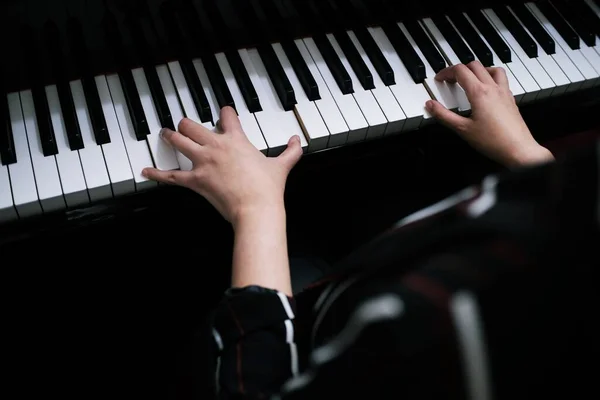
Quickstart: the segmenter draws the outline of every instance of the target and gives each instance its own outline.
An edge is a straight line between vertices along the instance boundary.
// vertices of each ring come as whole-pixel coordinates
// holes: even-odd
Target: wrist
[[[535,145],[528,147],[522,148],[514,152],[509,162],[509,167],[521,167],[535,165],[544,163],[554,161],[554,156],[549,150],[542,146],[536,143]]]
[[[249,224],[265,224],[269,225],[282,218],[285,219],[285,208],[283,199],[279,200],[275,200],[270,202],[261,202],[250,204],[246,204],[240,207],[233,217],[231,223],[235,231],[241,226]]]

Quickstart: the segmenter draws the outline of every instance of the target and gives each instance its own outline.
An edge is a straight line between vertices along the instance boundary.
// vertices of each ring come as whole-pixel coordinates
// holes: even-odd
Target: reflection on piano
[[[470,112],[469,102],[459,86],[434,81],[435,72],[449,65],[479,60],[486,66],[505,67],[516,102],[521,106],[588,90],[600,83],[600,8],[595,0],[560,0],[481,5],[476,1],[431,13],[400,1],[225,0],[221,1],[71,1],[44,2],[14,1],[4,5],[5,25],[12,34],[4,36],[5,58],[0,112],[0,221],[4,222],[75,208],[153,188],[154,184],[140,175],[142,168],[153,165],[162,169],[191,168],[190,162],[159,140],[160,127],[174,127],[185,116],[213,129],[221,106],[235,106],[248,137],[257,148],[271,157],[281,153],[291,135],[300,134],[307,154],[416,130],[432,121],[424,107],[425,101],[433,97],[455,112]]]

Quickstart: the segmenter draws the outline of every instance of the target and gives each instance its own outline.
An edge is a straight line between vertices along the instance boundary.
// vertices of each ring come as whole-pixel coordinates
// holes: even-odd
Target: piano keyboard
[[[600,82],[600,8],[595,0],[580,0],[575,9],[566,7],[565,1],[542,1],[470,11],[318,35],[220,53],[200,58],[178,60],[107,75],[101,75],[3,94],[0,103],[0,222],[80,207],[99,201],[153,188],[156,184],[141,176],[141,170],[148,165],[167,170],[191,169],[191,162],[160,140],[158,133],[163,126],[175,127],[185,116],[213,130],[222,106],[229,104],[236,108],[247,136],[257,149],[271,157],[281,153],[292,135],[300,134],[305,152],[310,153],[414,130],[433,120],[424,107],[426,101],[433,98],[455,112],[469,112],[470,105],[461,86],[434,81],[435,74],[446,66],[478,60],[485,65],[505,68],[515,101],[520,105],[597,86]]]

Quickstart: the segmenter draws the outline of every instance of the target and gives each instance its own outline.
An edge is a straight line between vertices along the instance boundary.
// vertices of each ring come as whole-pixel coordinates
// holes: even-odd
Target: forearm
[[[235,236],[232,275],[232,287],[237,288],[254,285],[280,291],[287,295],[292,296],[291,283],[287,245],[286,222],[286,214],[284,205],[282,201],[273,205],[247,210],[241,213],[234,223]]]

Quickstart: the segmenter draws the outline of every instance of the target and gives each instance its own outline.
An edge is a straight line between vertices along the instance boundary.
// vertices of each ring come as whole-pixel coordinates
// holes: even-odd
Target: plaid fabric
[[[600,142],[594,147],[563,161],[489,177],[484,181],[403,220],[339,264],[331,276],[310,287],[292,300],[274,291],[254,287],[228,291],[214,314],[215,343],[218,347],[217,375],[220,398],[274,399],[315,398],[487,399],[509,398],[576,397],[595,390],[593,368],[598,355],[597,296],[600,213]]]

